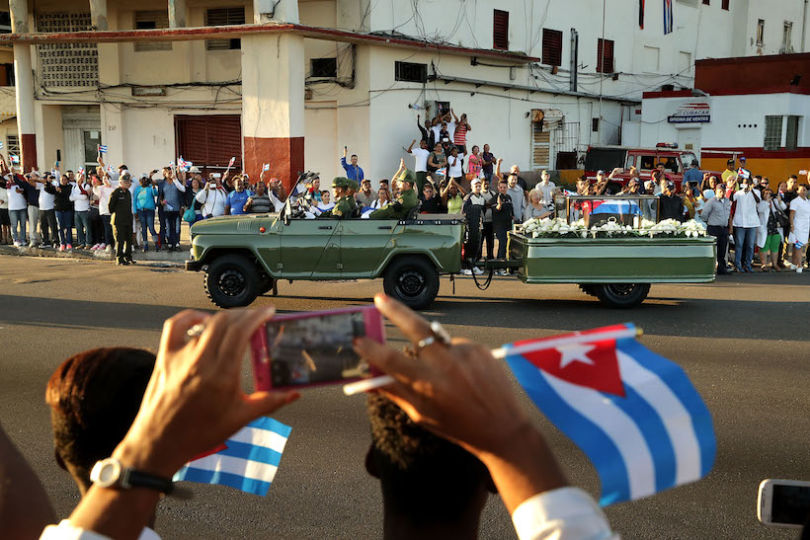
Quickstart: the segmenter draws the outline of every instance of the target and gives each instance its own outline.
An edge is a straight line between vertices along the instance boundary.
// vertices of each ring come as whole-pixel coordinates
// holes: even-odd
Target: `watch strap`
[[[142,487],[157,490],[167,495],[171,494],[174,489],[174,484],[172,480],[164,478],[137,470],[129,468],[125,468],[123,476],[121,480],[121,487],[125,488],[136,487]]]

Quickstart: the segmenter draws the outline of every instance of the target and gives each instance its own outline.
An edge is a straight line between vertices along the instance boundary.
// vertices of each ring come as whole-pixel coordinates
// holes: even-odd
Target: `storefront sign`
[[[710,112],[710,105],[706,102],[690,102],[681,105],[675,113],[667,118],[668,123],[675,124],[702,123],[707,123],[711,121]]]

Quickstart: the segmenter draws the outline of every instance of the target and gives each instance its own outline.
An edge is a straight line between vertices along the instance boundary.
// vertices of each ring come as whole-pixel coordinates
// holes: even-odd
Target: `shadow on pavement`
[[[74,300],[8,295],[0,295],[0,304],[3,308],[0,312],[0,323],[20,325],[51,326],[85,328],[89,327],[133,329],[138,330],[160,330],[166,319],[187,308],[183,306],[169,306],[142,304],[123,302],[103,302],[88,300]]]

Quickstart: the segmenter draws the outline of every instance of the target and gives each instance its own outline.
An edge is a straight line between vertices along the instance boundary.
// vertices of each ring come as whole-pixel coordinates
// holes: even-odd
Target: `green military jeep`
[[[282,213],[218,217],[198,222],[192,226],[192,260],[186,262],[186,270],[205,271],[204,286],[209,297],[217,306],[228,308],[248,305],[259,295],[275,289],[277,280],[342,280],[383,278],[385,292],[415,309],[425,308],[432,303],[438,292],[440,274],[453,274],[461,271],[464,221],[462,216],[422,214],[406,220],[338,219],[290,219]]]

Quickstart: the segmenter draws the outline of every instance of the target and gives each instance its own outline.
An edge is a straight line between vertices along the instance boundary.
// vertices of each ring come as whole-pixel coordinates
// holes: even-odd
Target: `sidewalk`
[[[30,247],[19,247],[4,245],[0,245],[0,255],[72,259],[86,261],[115,261],[115,252],[83,250],[74,250],[61,252],[54,248]],[[171,252],[151,250],[145,254],[138,250],[133,250],[133,258],[136,262],[149,263],[161,263],[168,266],[182,266],[185,260],[190,258],[188,245],[181,245],[180,250]]]

